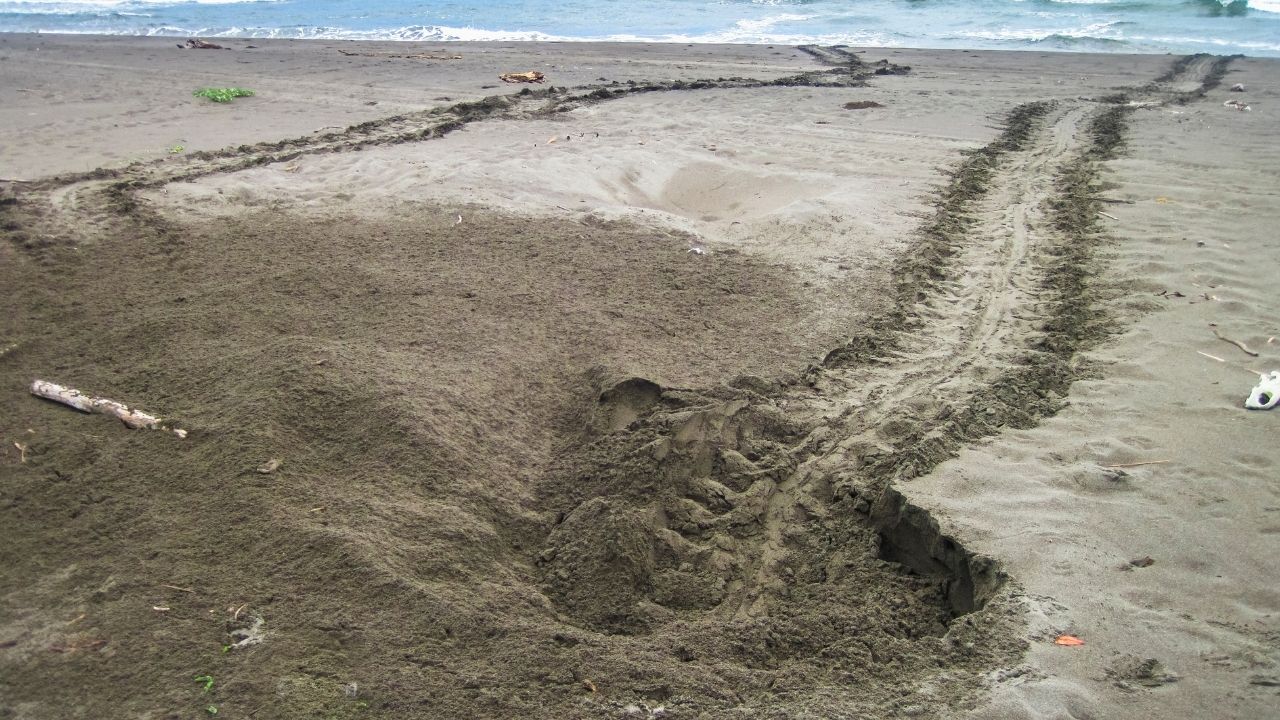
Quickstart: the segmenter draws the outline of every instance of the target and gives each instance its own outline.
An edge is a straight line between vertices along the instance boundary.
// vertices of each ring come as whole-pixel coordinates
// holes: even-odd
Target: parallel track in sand
[[[723,388],[665,389],[644,378],[600,376],[590,432],[563,440],[559,460],[536,482],[537,509],[547,520],[530,543],[511,544],[518,570],[550,600],[565,631],[555,642],[654,680],[654,699],[698,712],[776,706],[777,698],[803,690],[855,713],[882,715],[908,697],[925,711],[970,698],[987,672],[1017,660],[1023,611],[995,560],[971,555],[894,486],[927,473],[968,443],[1010,427],[1027,427],[1057,410],[1081,369],[1080,351],[1109,331],[1092,302],[1093,249],[1100,243],[1097,165],[1117,150],[1130,112],[1136,107],[1192,101],[1220,80],[1230,59],[1190,56],[1147,87],[1101,101],[1030,102],[1012,109],[1002,135],[961,159],[914,243],[895,265],[891,308],[791,382],[744,377]],[[140,229],[181,243],[173,226],[138,197],[137,191],[313,154],[437,138],[473,121],[543,117],[587,104],[650,92],[764,86],[848,86],[897,68],[863,65],[843,49],[807,50],[836,68],[767,82],[741,78],[532,91],[367,123],[341,132],[37,181],[0,209],[10,235],[36,263],[101,231]],[[602,701],[597,714],[617,713]]]
[[[552,479],[548,503],[566,518],[543,551],[544,585],[563,610],[589,627],[615,632],[661,635],[644,612],[645,601],[670,606],[672,596],[703,615],[684,617],[678,632],[733,636],[763,626],[781,631],[799,616],[830,623],[835,632],[804,640],[767,638],[773,661],[795,660],[811,653],[836,669],[850,660],[848,642],[874,659],[879,651],[842,620],[859,616],[869,598],[847,587],[883,582],[877,570],[902,566],[937,582],[937,609],[953,644],[1000,646],[991,629],[1018,617],[1016,593],[993,559],[971,556],[927,514],[907,502],[894,484],[929,472],[965,444],[1010,427],[1028,427],[1058,409],[1080,371],[1079,352],[1109,332],[1091,302],[1092,249],[1103,240],[1097,225],[1097,163],[1113,156],[1132,108],[1192,100],[1220,79],[1230,58],[1193,57],[1178,63],[1173,73],[1131,95],[1094,101],[1034,102],[1013,109],[1003,136],[967,157],[944,190],[919,244],[895,268],[899,305],[790,386],[768,387],[746,377],[736,393],[665,393],[634,377],[604,388],[603,413],[616,413],[619,403],[643,418],[622,434],[605,438]],[[602,605],[574,588],[615,586],[625,585]],[[955,670],[967,666],[944,646],[931,648]],[[692,583],[715,591],[680,596],[679,587]],[[635,535],[655,537],[647,557]],[[590,547],[628,548],[633,549],[592,556]],[[904,616],[919,609],[900,604]],[[983,659],[998,663],[999,650]]]
[[[874,526],[919,522],[906,513],[891,483],[925,474],[965,443],[1008,427],[1024,427],[1055,411],[1079,371],[1076,353],[1104,333],[1085,296],[1091,249],[1098,241],[1093,163],[1111,157],[1119,141],[1118,128],[1131,108],[1192,100],[1221,78],[1230,59],[1195,56],[1179,61],[1170,73],[1110,108],[1083,101],[1023,104],[1011,114],[1012,142],[996,156],[976,155],[995,167],[960,217],[945,219],[943,226],[960,228],[940,258],[948,267],[905,315],[906,327],[896,331],[884,353],[848,362],[838,352],[781,401],[792,417],[812,417],[821,439],[809,437],[791,450],[798,468],[764,492],[769,498],[762,519],[764,540],[749,573],[736,586],[736,616],[750,615],[785,564],[788,530],[822,505],[821,495],[864,497]],[[956,543],[920,526],[901,534],[890,527],[882,553],[922,571],[951,575],[950,601],[960,613],[980,606],[994,589],[995,575],[976,588],[973,568],[955,554]]]

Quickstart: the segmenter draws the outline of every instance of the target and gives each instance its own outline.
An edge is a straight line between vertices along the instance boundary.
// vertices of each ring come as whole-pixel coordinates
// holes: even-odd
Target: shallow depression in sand
[[[767,103],[746,93],[717,90],[689,93],[648,94],[575,109],[547,118],[478,122],[436,141],[311,157],[170,186],[152,199],[180,212],[217,216],[250,207],[299,206],[322,210],[371,209],[424,200],[481,205],[542,216],[624,218],[689,234],[699,241],[753,249],[822,274],[825,262],[863,269],[883,264],[911,231],[920,198],[957,145],[942,138],[914,138],[909,150],[898,136],[882,132],[893,127],[893,116],[856,115],[841,107],[846,91],[771,87]]]
[[[41,555],[67,575],[51,588],[38,568],[15,569],[9,605],[20,610],[53,593],[72,606],[93,601],[94,632],[115,639],[136,634],[136,594],[160,577],[195,583],[210,597],[251,605],[265,632],[245,694],[286,695],[295,707],[325,708],[354,672],[389,712],[428,702],[435,708],[489,707],[547,717],[579,709],[584,686],[604,688],[597,714],[619,699],[697,708],[763,702],[779,693],[833,692],[856,703],[881,704],[898,691],[903,662],[928,672],[940,656],[957,669],[990,661],[966,657],[957,632],[942,638],[955,609],[945,596],[946,578],[909,575],[882,559],[879,537],[871,527],[795,569],[804,589],[768,612],[752,607],[748,591],[793,592],[772,574],[753,571],[761,552],[761,490],[789,466],[785,446],[804,430],[776,412],[750,407],[748,400],[820,347],[799,331],[817,304],[788,267],[730,250],[705,256],[687,252],[687,243],[627,222],[572,223],[471,209],[462,224],[440,206],[418,205],[416,213],[341,216],[248,212],[213,223],[147,225],[95,240],[94,262],[65,265],[57,294],[42,296],[67,338],[96,337],[92,344],[46,342],[21,355],[19,373],[55,366],[86,388],[125,398],[147,396],[193,431],[182,446],[137,433],[106,444],[83,433],[85,417],[38,405],[32,461],[70,480],[31,486],[14,542],[43,543],[42,525],[65,523],[66,543]],[[151,638],[111,648],[126,666],[183,676],[229,635],[202,616],[174,613],[175,631],[193,641]],[[58,658],[24,645],[20,681],[62,676]],[[110,528],[111,557],[85,562],[102,538],[96,528]],[[268,457],[282,462],[269,477],[252,470]],[[824,584],[828,563],[845,581]],[[82,498],[79,479],[92,483],[92,498]]]

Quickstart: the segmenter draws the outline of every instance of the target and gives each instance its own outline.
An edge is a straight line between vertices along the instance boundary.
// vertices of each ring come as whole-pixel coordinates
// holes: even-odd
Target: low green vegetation
[[[239,97],[246,97],[255,95],[254,91],[246,89],[233,87],[231,88],[201,88],[194,91],[193,95],[197,97],[204,97],[214,102],[223,103],[228,103]]]

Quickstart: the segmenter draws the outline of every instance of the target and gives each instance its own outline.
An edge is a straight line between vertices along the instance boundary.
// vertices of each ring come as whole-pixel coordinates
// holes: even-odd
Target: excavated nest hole
[[[614,635],[662,634],[667,626],[701,625],[706,632],[735,632],[730,627],[746,618],[766,618],[786,624],[799,617],[827,623],[812,640],[785,651],[792,655],[821,652],[843,632],[865,632],[866,626],[883,626],[910,638],[943,637],[954,619],[983,608],[1004,583],[1004,575],[991,559],[975,555],[944,534],[927,510],[911,505],[891,487],[872,499],[840,494],[826,478],[791,479],[798,469],[792,453],[812,429],[801,426],[748,383],[706,392],[665,389],[645,377],[604,377],[593,408],[586,415],[587,434],[542,487],[542,501],[557,519],[536,555],[543,590],[561,613],[583,628]],[[832,618],[854,619],[844,628]]]
[[[910,503],[895,489],[887,488],[872,512],[872,524],[880,535],[880,559],[899,564],[910,572],[926,577],[936,578],[945,588],[945,598],[954,618],[981,609],[1005,584],[1007,576],[991,558],[970,552],[951,537],[943,534],[937,522],[928,511]]]

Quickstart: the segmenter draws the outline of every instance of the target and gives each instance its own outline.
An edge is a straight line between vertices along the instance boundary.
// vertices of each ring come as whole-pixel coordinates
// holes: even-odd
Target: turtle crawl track
[[[909,703],[924,714],[971,698],[986,671],[1017,661],[1022,610],[997,561],[969,553],[895,486],[925,474],[968,443],[1010,427],[1027,427],[1057,410],[1081,368],[1079,353],[1108,332],[1093,300],[1091,253],[1104,239],[1096,225],[1097,165],[1118,150],[1131,108],[1145,103],[1189,102],[1220,80],[1229,60],[1196,56],[1178,61],[1167,77],[1108,101],[1031,102],[1012,109],[1000,137],[961,158],[914,242],[894,268],[893,305],[818,364],[785,383],[744,376],[724,388],[676,389],[602,370],[591,376],[593,402],[582,410],[581,434],[564,438],[558,460],[536,483],[537,509],[546,522],[513,549],[567,625],[556,643],[651,675],[649,701],[697,711],[768,704],[771,698],[804,690],[857,712],[880,715]],[[181,243],[183,238],[136,194],[172,183],[317,154],[438,138],[473,121],[543,117],[589,104],[648,92],[767,86],[849,87],[902,68],[865,65],[840,48],[805,50],[834,68],[766,81],[741,78],[526,91],[357,125],[345,131],[38,181],[0,207],[4,235],[36,261],[55,265],[58,256],[106,229],[141,229]],[[617,712],[602,698],[599,713]]]
[[[1018,619],[1016,592],[994,559],[970,554],[925,511],[910,504],[895,485],[927,473],[966,444],[1009,427],[1028,428],[1057,410],[1083,368],[1079,353],[1111,331],[1093,302],[1093,250],[1105,239],[1097,224],[1098,164],[1115,155],[1132,108],[1192,100],[1220,79],[1230,59],[1197,56],[1180,61],[1167,77],[1106,104],[1089,101],[1032,102],[1011,110],[1002,136],[965,157],[940,195],[934,213],[896,269],[897,305],[795,382],[774,385],[750,376],[715,391],[666,390],[643,378],[602,378],[594,418],[600,434],[583,450],[571,452],[544,483],[544,506],[560,518],[537,558],[549,597],[587,629],[676,644],[694,658],[727,652],[715,638],[738,637],[758,648],[751,667],[801,667],[830,681],[867,674],[866,661],[879,661],[886,635],[896,638],[900,676],[924,683],[921,654],[957,673],[997,665],[1018,654],[1005,635]],[[887,596],[899,625],[895,634],[869,609]]]

